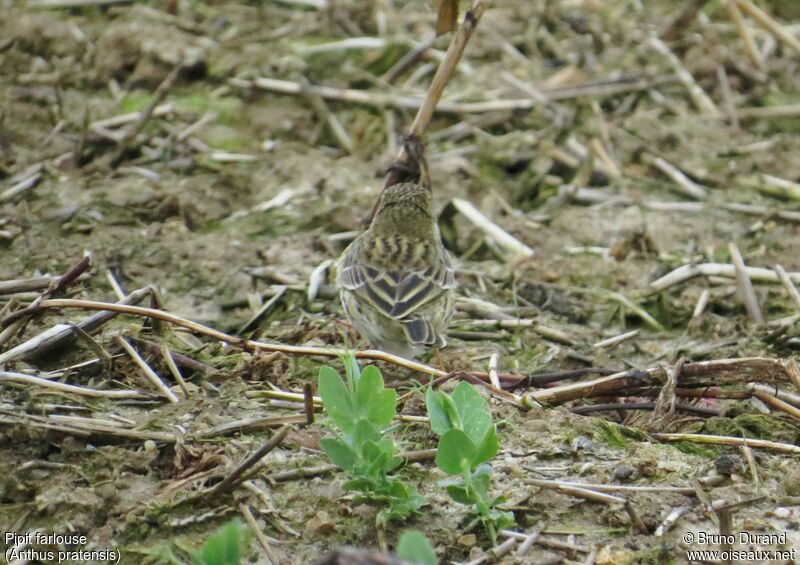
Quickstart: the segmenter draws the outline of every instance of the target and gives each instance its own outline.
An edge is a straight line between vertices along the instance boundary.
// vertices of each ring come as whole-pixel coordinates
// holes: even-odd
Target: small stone
[[[512,476],[522,476],[525,472],[524,470],[516,460],[511,460],[508,465],[508,473]]]
[[[782,481],[782,487],[786,494],[790,496],[800,496],[800,468],[794,466],[793,468],[787,469]]]
[[[331,519],[328,513],[324,511],[320,511],[306,523],[305,530],[308,535],[326,535],[335,531],[335,524]]]
[[[624,548],[617,548],[609,545],[601,548],[596,557],[595,562],[598,565],[630,565],[634,563],[636,557],[634,551]]]
[[[475,534],[466,534],[459,537],[457,541],[459,545],[467,547],[471,547],[475,545],[477,541],[477,538]]]
[[[572,447],[573,451],[590,451],[593,447],[593,443],[591,439],[585,436],[581,435],[574,439],[572,443]]]
[[[629,481],[633,477],[635,473],[635,469],[627,465],[622,464],[617,467],[614,472],[614,480],[621,482]]]
[[[724,455],[717,458],[715,462],[716,471],[721,475],[726,476],[731,476],[735,469],[736,464],[735,460],[731,457],[727,455]]]
[[[525,421],[525,430],[532,433],[543,433],[548,432],[550,425],[548,421],[544,419],[530,419]]]
[[[555,282],[561,279],[561,274],[555,271],[547,269],[543,272],[542,277],[545,282]]]
[[[774,509],[771,513],[774,517],[781,519],[787,519],[791,517],[792,513],[791,509],[784,507],[779,507]]]

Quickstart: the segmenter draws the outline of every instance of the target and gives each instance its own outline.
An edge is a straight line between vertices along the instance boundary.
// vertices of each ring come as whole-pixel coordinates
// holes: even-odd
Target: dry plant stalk
[[[37,310],[50,309],[75,308],[91,310],[107,311],[151,318],[189,329],[194,332],[244,349],[283,352],[281,353],[330,357],[338,357],[340,351],[333,348],[328,348],[288,345],[262,342],[236,337],[162,310],[121,304],[71,299],[49,299],[38,303]],[[435,377],[443,377],[449,374],[446,371],[377,350],[362,350],[354,353],[356,358],[363,359],[381,360]]]
[[[791,32],[765,12],[749,0],[735,0],[741,10],[745,12],[759,23],[763,27],[775,36],[775,38],[800,54],[800,41]]]
[[[800,446],[765,440],[746,438],[684,433],[655,433],[651,436],[661,441],[684,441],[696,443],[703,443],[716,445],[739,446],[747,446],[751,448],[759,448],[770,449],[786,453],[800,454]]]
[[[476,0],[470,9],[465,14],[461,25],[456,32],[441,63],[432,80],[425,98],[416,115],[407,135],[413,140],[421,141],[428,127],[445,88],[454,74],[458,64],[469,41],[486,8],[480,0]],[[405,144],[396,160],[396,165],[389,170],[384,183],[384,189],[404,180],[405,170],[417,164],[416,156],[410,155]],[[369,218],[370,222],[376,211],[374,207]],[[375,206],[380,201],[378,197]]]
[[[751,61],[758,69],[763,71],[766,67],[762,56],[749,29],[746,24],[740,10],[736,0],[725,0],[725,5],[727,9],[729,16],[734,23],[740,36],[745,46],[746,51]]]

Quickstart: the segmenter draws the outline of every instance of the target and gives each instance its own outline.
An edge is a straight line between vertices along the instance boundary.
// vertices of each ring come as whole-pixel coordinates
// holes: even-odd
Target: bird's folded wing
[[[344,262],[340,267],[340,285],[345,289],[353,291],[363,299],[367,300],[386,316],[395,319],[407,318],[417,310],[441,296],[445,291],[455,286],[454,271],[448,259],[441,259],[428,268],[417,270],[385,270],[354,262]]]

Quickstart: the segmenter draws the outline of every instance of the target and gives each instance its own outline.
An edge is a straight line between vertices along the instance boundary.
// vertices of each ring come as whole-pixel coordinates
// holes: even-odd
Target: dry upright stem
[[[447,50],[445,57],[433,78],[424,102],[420,108],[410,129],[410,134],[421,138],[427,129],[437,105],[460,60],[465,48],[485,10],[484,4],[478,0],[473,5],[465,14],[463,21]]]

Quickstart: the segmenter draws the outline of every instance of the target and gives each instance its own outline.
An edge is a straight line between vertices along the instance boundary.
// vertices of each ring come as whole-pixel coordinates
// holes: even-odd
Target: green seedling
[[[198,552],[193,557],[193,565],[238,565],[246,555],[250,544],[251,533],[239,519],[234,519],[221,527],[209,538]]]
[[[432,429],[439,437],[436,459],[436,465],[447,474],[458,477],[441,482],[453,499],[460,503],[473,505],[472,518],[481,522],[488,532],[492,542],[496,542],[498,530],[511,526],[514,522],[513,514],[500,511],[495,507],[505,501],[504,497],[491,498],[489,493],[491,486],[491,467],[487,464],[496,454],[499,448],[496,428],[485,401],[469,383],[461,382],[456,386],[451,395],[429,388],[426,394],[426,405]]]
[[[405,530],[401,536],[397,548],[397,556],[404,561],[414,565],[438,565],[438,561],[433,547],[427,537],[421,532],[414,530]]]
[[[402,459],[396,455],[394,442],[389,433],[389,427],[396,414],[396,391],[386,388],[379,370],[374,366],[367,366],[361,371],[353,355],[347,355],[343,359],[347,378],[345,382],[336,370],[328,366],[321,367],[319,374],[319,391],[325,409],[329,416],[334,436],[321,439],[321,446],[332,462],[343,470],[351,477],[344,485],[345,489],[359,493],[356,501],[383,506],[376,519],[379,529],[391,520],[402,520],[417,512],[425,500],[417,492],[415,487],[408,485],[398,477],[389,474],[402,463]]]

